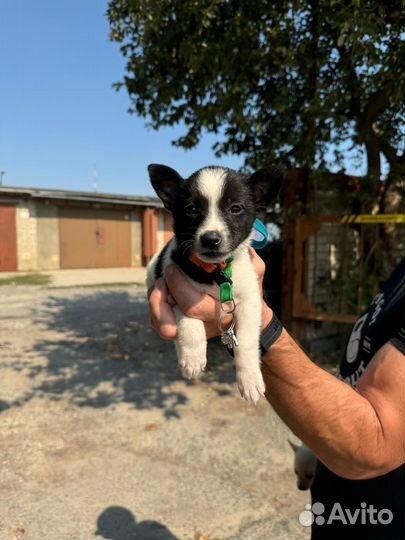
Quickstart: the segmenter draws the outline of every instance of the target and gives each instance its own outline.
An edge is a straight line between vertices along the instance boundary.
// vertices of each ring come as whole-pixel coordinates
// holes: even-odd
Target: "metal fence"
[[[354,322],[360,314],[366,310],[370,302],[399,261],[405,256],[405,215],[385,216],[364,216],[332,216],[318,216],[302,217],[287,225],[284,240],[285,249],[284,268],[288,265],[292,265],[291,278],[292,287],[285,291],[283,313],[290,312],[290,319],[304,319],[348,323]]]

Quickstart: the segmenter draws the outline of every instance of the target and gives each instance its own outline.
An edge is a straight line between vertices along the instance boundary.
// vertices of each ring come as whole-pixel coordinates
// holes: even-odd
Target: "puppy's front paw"
[[[265,386],[263,378],[260,369],[252,370],[243,369],[237,371],[237,379],[238,387],[242,397],[247,401],[256,404],[262,395],[264,397],[265,390]]]
[[[178,350],[178,359],[180,367],[181,367],[183,376],[189,379],[198,377],[204,370],[206,366],[207,359],[206,358],[206,345],[205,347],[190,349],[192,350],[186,349]]]

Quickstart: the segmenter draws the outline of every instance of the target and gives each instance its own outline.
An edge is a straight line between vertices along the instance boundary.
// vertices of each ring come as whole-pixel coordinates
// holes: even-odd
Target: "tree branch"
[[[363,120],[365,126],[371,126],[380,112],[388,105],[389,101],[388,93],[386,88],[381,88],[371,95],[366,105],[362,114]]]
[[[391,170],[394,175],[398,173],[403,173],[405,169],[405,163],[401,163],[401,156],[398,156],[395,149],[391,146],[387,139],[382,135],[376,133],[377,141],[378,145],[381,152],[382,152],[389,163],[391,168]]]

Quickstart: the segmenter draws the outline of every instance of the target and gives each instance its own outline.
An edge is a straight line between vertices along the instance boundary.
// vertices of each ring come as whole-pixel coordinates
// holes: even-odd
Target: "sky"
[[[125,69],[125,62],[118,45],[109,41],[108,34],[109,29],[106,17],[107,2],[103,0],[0,0],[0,171],[4,171],[3,185],[15,187],[35,187],[87,191],[93,191],[93,169],[95,165],[99,192],[138,195],[153,195],[146,168],[150,162],[167,164],[177,169],[182,175],[187,176],[202,166],[219,163],[232,168],[239,168],[244,160],[240,157],[230,156],[216,159],[211,148],[215,138],[207,134],[196,149],[187,151],[173,147],[170,142],[184,132],[179,128],[167,128],[154,131],[147,128],[145,119],[128,114],[129,99],[125,89],[117,93],[112,87],[113,83],[121,80]]]

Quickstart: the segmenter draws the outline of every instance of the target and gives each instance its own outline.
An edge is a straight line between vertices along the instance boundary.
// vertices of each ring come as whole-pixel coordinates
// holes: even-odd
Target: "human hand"
[[[207,294],[198,291],[179,268],[173,264],[165,269],[165,279],[160,278],[150,292],[149,297],[149,304],[152,327],[157,331],[161,338],[168,340],[175,340],[177,331],[175,314],[172,307],[177,304],[182,312],[188,317],[199,319],[204,322],[208,339],[219,335],[218,321],[221,310],[220,302]],[[265,265],[262,259],[250,248],[250,254],[253,265],[258,277],[261,289],[265,270]],[[272,318],[272,310],[263,302],[262,328],[266,327]],[[229,316],[223,320],[224,327],[230,324],[233,316]]]

